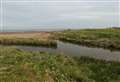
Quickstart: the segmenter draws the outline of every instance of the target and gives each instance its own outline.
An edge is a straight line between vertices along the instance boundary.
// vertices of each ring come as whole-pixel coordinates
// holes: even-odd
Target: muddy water
[[[93,48],[82,46],[77,45],[69,43],[61,42],[62,41],[57,41],[57,48],[56,49],[50,48],[40,47],[26,46],[16,46],[17,48],[26,50],[31,51],[46,51],[52,53],[62,53],[66,55],[74,56],[78,57],[85,56],[98,59],[102,60],[113,61],[120,61],[120,51],[112,51],[100,48]]]

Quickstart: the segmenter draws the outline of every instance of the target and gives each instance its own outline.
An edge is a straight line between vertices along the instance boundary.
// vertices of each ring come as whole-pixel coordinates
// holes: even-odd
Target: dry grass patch
[[[17,32],[19,33],[16,32],[14,33],[0,33],[0,38],[34,38],[45,39],[49,39],[52,35],[48,32]]]

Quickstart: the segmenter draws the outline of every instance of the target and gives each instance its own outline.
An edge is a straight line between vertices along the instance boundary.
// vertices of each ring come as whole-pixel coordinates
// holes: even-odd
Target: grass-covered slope
[[[110,62],[100,61],[88,58],[74,58],[67,56],[54,54],[39,52],[30,52],[17,49],[13,47],[5,47],[1,46],[0,49],[0,82],[120,82],[120,63],[114,62]]]
[[[90,46],[99,47],[107,48],[112,49],[116,49],[120,50],[120,29],[109,28],[107,29],[92,29],[76,30],[68,30],[61,32],[57,33],[57,38],[58,36],[59,40],[66,41],[79,44]]]

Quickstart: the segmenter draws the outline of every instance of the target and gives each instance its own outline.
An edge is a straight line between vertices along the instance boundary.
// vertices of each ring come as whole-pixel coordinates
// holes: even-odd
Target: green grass
[[[56,38],[62,41],[65,41],[78,44],[83,45],[89,46],[92,47],[98,47],[107,48],[113,50],[120,50],[120,29],[116,28],[110,28],[106,29],[92,29],[76,30],[66,30],[62,32],[50,33],[50,36],[45,39],[38,37],[40,38],[36,38],[39,36],[37,34],[36,37],[27,38],[18,38],[17,34],[16,37],[12,37],[12,39],[8,34],[7,37],[3,35],[4,36],[0,37],[0,44],[15,45],[27,45],[40,46],[53,47],[57,47],[57,43],[54,41]],[[18,35],[20,36],[22,37],[22,35]],[[27,35],[25,36],[27,37]],[[41,36],[42,38],[42,35]]]
[[[58,54],[53,54],[42,52],[33,52],[25,51],[17,49],[14,47],[8,47],[0,46],[0,82],[120,82],[120,63],[116,62],[110,62],[95,60],[95,59],[80,57],[82,58],[75,58]]]
[[[90,58],[80,57],[82,58],[76,58],[60,54],[56,54],[44,52],[33,52],[21,50],[14,47],[4,46],[0,46],[0,82],[120,82],[120,62],[112,62],[102,61]],[[113,29],[108,28],[110,29],[95,29],[75,30],[68,30],[61,32],[53,33],[53,37],[49,39],[39,39],[34,37],[32,38],[22,38],[12,37],[14,38],[6,37],[1,37],[0,40],[0,44],[7,45],[29,45],[38,46],[53,47],[57,47],[57,43],[53,40],[56,39],[56,38],[60,40],[78,44],[83,45],[96,47],[100,47],[118,50],[120,50],[120,29],[111,28]]]
[[[76,30],[67,30],[62,32],[54,33],[58,36],[55,37],[58,37],[59,40],[70,42],[83,45],[91,46],[95,47],[99,47],[111,49],[120,50],[120,29],[109,28],[107,29],[92,29]]]
[[[5,38],[0,38],[0,44],[5,45],[26,45],[39,46],[52,47],[57,47],[57,43],[53,40],[49,39],[45,39],[31,38],[15,38],[3,37]]]

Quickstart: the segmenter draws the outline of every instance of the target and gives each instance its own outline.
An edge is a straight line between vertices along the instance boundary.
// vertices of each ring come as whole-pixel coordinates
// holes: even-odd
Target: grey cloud
[[[86,1],[91,1],[89,0],[85,0],[86,2],[67,3],[61,2],[62,3],[55,2],[57,3],[52,3],[48,2],[44,3],[45,2],[40,3],[32,2],[33,3],[19,2],[21,3],[13,2],[4,2],[3,6],[4,8],[4,27],[9,28],[7,29],[12,29],[20,27],[23,28],[27,27],[32,28],[32,27],[41,28],[44,26],[44,28],[48,28],[53,26],[58,27],[74,28],[85,27],[99,27],[104,26],[102,27],[111,26],[119,26],[118,17],[118,3],[116,2],[107,2],[109,3],[97,2],[101,0],[94,0],[95,2],[91,3],[91,4]],[[41,0],[33,0],[36,1],[43,1]],[[72,0],[64,0],[67,1],[74,1]],[[116,0],[108,0],[111,1],[118,1]],[[78,1],[83,1],[81,0],[75,0]],[[13,0],[16,1],[20,1],[18,0]],[[6,1],[8,0],[3,0]],[[59,1],[61,0],[56,0]],[[28,0],[30,1],[32,0]],[[45,0],[47,1],[49,0]]]

